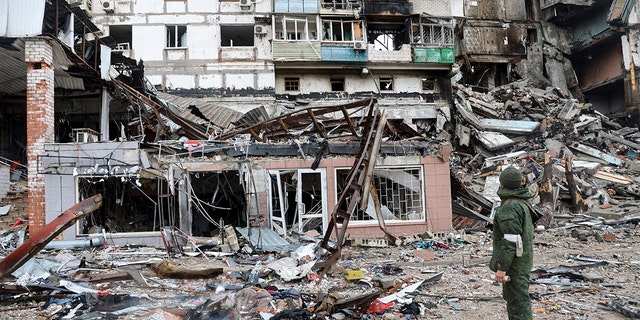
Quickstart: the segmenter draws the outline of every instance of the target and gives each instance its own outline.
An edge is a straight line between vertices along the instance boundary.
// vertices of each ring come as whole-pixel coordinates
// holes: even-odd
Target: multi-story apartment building
[[[71,144],[48,135],[41,152],[32,152],[40,171],[28,171],[45,183],[31,185],[30,198],[47,208],[46,213],[30,213],[30,217],[39,217],[34,230],[77,201],[98,192],[104,195],[105,205],[89,219],[85,219],[63,234],[66,239],[107,231],[112,242],[159,241],[159,226],[176,226],[190,234],[209,236],[224,223],[242,227],[259,221],[283,235],[288,229],[325,231],[353,164],[358,162],[358,144],[350,143],[360,135],[370,105],[383,110],[389,122],[385,130],[394,134],[380,144],[383,156],[376,159],[371,183],[377,188],[388,232],[404,234],[452,228],[446,127],[450,117],[448,98],[454,58],[453,14],[461,9],[461,3],[391,1],[337,2],[301,1],[206,1],[202,0],[84,1],[70,5],[57,0],[44,6],[45,21],[55,21],[52,31],[43,35],[44,41],[58,43],[58,27],[73,35],[66,46],[76,50],[65,55],[96,62],[92,88],[77,88],[75,95],[83,93],[83,113],[74,112],[80,98],[56,93],[56,103],[51,103],[59,120],[70,119],[69,124],[78,129]],[[352,236],[382,236],[372,204],[365,210],[355,209],[349,231]],[[272,119],[287,135],[263,139],[270,131],[252,132],[253,141],[245,140],[243,133],[217,140],[230,130]],[[315,133],[292,124],[293,119],[315,126]],[[340,126],[350,129],[350,135],[334,138]],[[301,110],[306,118],[285,116]],[[328,153],[318,152],[325,142]]]

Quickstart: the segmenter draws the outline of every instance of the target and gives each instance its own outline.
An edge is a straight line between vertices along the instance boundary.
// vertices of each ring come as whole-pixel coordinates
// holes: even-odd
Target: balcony
[[[367,44],[363,42],[356,42],[348,46],[342,45],[327,45],[323,44],[321,48],[322,57],[322,61],[352,62],[368,62],[367,49]]]
[[[360,0],[321,0],[320,13],[324,15],[338,15],[355,16],[356,14],[360,14],[362,6]]]
[[[453,47],[432,48],[426,47],[414,47],[413,50],[413,61],[421,63],[442,63],[451,64],[455,62],[455,52]]]
[[[319,5],[318,0],[274,0],[274,12],[279,13],[319,13]]]
[[[411,45],[407,44],[403,44],[400,50],[376,50],[374,45],[369,46],[368,54],[368,58],[370,62],[393,62],[408,63],[412,62],[412,52]]]
[[[272,46],[273,62],[282,61],[319,61],[322,59],[321,52],[321,45],[320,41],[273,41]]]
[[[410,15],[412,12],[412,3],[407,1],[389,0],[388,1],[382,0],[364,0],[363,7],[364,5],[364,15],[374,15],[378,14],[391,15]]]

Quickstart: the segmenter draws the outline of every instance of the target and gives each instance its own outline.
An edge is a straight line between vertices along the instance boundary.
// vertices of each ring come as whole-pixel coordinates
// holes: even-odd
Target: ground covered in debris
[[[404,244],[398,247],[343,247],[341,259],[321,278],[310,269],[315,258],[313,241],[290,252],[248,254],[246,248],[230,255],[193,249],[168,258],[166,250],[146,247],[100,247],[87,250],[45,250],[4,280],[0,308],[1,318],[50,319],[399,319],[506,319],[506,309],[501,297],[501,287],[492,280],[492,272],[486,267],[491,254],[490,231],[443,234],[427,234],[405,238]],[[566,221],[558,221],[559,226],[537,231],[535,241],[535,258],[530,291],[533,301],[534,319],[624,319],[626,315],[637,318],[640,264],[635,255],[640,249],[640,234],[637,222],[624,224],[603,224],[602,220],[578,216]]]

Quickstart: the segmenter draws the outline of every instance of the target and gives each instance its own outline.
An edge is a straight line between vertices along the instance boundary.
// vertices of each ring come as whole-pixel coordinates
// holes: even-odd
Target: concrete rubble
[[[223,254],[217,245],[222,239],[197,239],[194,243],[183,246],[183,253],[170,255],[166,249],[131,245],[118,247],[108,245],[87,249],[66,249],[44,250],[5,280],[2,285],[2,313],[11,317],[59,319],[387,319],[467,319],[483,314],[487,318],[504,311],[500,286],[495,283],[486,265],[490,256],[490,235],[485,232],[454,232],[446,234],[427,234],[404,237],[400,246],[369,246],[350,243],[342,249],[342,259],[322,278],[305,266],[317,259],[313,249],[320,240],[319,236],[299,235],[297,250],[272,252],[257,250],[240,235],[239,242],[242,250]],[[603,224],[602,231],[615,235],[613,239],[600,241],[593,237],[578,239],[571,236],[570,228],[563,226],[537,231],[535,243],[535,268],[532,274],[531,292],[536,316],[550,319],[621,318],[638,314],[636,308],[640,261],[635,254],[639,248],[637,221],[620,221],[620,224]],[[571,220],[576,225],[589,219]]]

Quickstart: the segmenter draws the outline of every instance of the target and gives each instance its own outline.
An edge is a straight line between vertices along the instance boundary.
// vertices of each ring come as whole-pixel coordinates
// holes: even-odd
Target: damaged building
[[[350,188],[345,185],[359,158],[372,162],[371,182],[379,196],[379,204],[365,203],[349,212],[351,237],[452,230],[452,210],[449,156],[454,148],[482,147],[481,151],[502,152],[515,143],[492,130],[510,135],[537,132],[542,115],[514,116],[507,113],[503,122],[480,119],[458,107],[462,85],[482,93],[524,79],[529,87],[555,89],[559,97],[632,122],[635,102],[636,6],[632,1],[555,2],[526,1],[524,6],[512,1],[384,1],[311,2],[279,1],[255,2],[159,1],[32,1],[38,14],[16,21],[24,6],[6,1],[2,50],[4,83],[0,147],[6,163],[28,178],[29,205],[24,212],[35,231],[69,206],[95,194],[104,194],[104,206],[63,233],[66,239],[107,233],[116,243],[145,242],[161,244],[160,228],[171,226],[198,237],[219,234],[226,224],[241,228],[267,228],[285,237],[291,232],[327,231],[341,206],[340,199]],[[372,111],[383,113],[387,123],[379,134],[379,154],[373,160],[362,154],[361,141]],[[500,111],[490,102],[471,99],[473,113],[496,118]],[[506,108],[521,107],[520,102],[506,101]],[[592,12],[598,19],[579,19]]]
[[[162,245],[161,228],[176,227],[190,235],[208,237],[221,233],[226,225],[249,230],[267,228],[285,237],[292,232],[327,231],[338,208],[352,169],[360,160],[371,164],[370,183],[377,191],[379,205],[370,200],[350,213],[349,236],[383,237],[386,233],[399,235],[452,229],[449,178],[450,80],[455,70],[453,6],[405,2],[307,2],[302,6],[296,1],[217,2],[193,1],[79,1],[33,1],[42,12],[29,18],[29,32],[14,29],[21,23],[6,17],[3,54],[11,56],[12,63],[3,63],[4,75],[14,74],[29,83],[41,81],[39,73],[32,81],[14,65],[33,65],[33,70],[42,70],[41,61],[49,61],[48,87],[36,86],[33,93],[21,86],[5,87],[2,99],[14,107],[3,109],[4,119],[26,119],[22,126],[16,121],[2,132],[3,157],[15,163],[27,163],[29,207],[27,211],[31,230],[37,230],[73,204],[98,194],[103,195],[103,206],[62,233],[65,240],[101,234],[115,244],[138,243]],[[385,115],[384,129],[376,133],[379,155],[371,158],[360,152],[360,142],[373,113]],[[44,92],[49,100],[34,102],[32,107],[47,110],[46,117],[35,116],[40,129],[32,131],[28,101]],[[27,61],[23,58],[28,50],[17,45],[31,41],[47,43],[49,52],[37,52]],[[9,12],[20,12],[25,7],[6,1]],[[381,230],[375,208],[380,208],[386,230]]]
[[[558,1],[548,0],[519,2],[521,1],[465,1],[464,16],[456,20],[457,60],[461,67],[461,84],[491,89],[525,78],[531,86],[537,88],[556,87],[565,95],[585,103],[592,103],[597,111],[623,119],[637,108],[638,100],[636,67],[638,58],[637,45],[638,4],[634,1],[612,1],[608,0],[580,1]],[[637,125],[637,114],[629,126]]]

